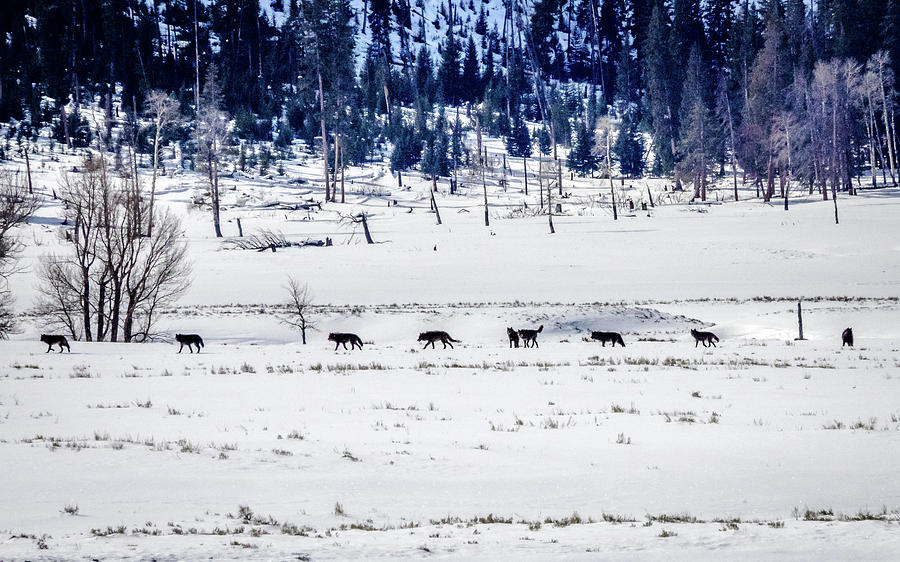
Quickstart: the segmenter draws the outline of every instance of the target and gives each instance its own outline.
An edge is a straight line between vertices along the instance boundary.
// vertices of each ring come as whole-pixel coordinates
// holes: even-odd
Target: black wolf
[[[510,327],[507,328],[507,333],[509,340],[510,348],[514,347],[519,348],[519,336],[516,330]]]
[[[853,348],[854,344],[854,338],[852,328],[847,327],[842,333],[842,346],[843,348],[846,344]]]
[[[329,333],[328,338],[327,339],[336,343],[335,350],[336,351],[339,345],[343,345],[343,347],[346,351],[346,345],[349,341],[352,351],[358,345],[361,350],[363,346],[362,341],[358,335],[351,333]]]
[[[48,348],[47,353],[51,350],[53,345],[59,345],[59,352],[62,353],[64,348],[70,352],[71,350],[68,342],[65,336],[61,335],[50,335],[42,334],[40,337],[40,341],[48,344]]]
[[[533,347],[539,347],[537,343],[537,338],[538,334],[542,332],[543,326],[544,325],[540,325],[538,329],[523,329],[518,331],[518,335],[523,341],[525,348],[529,347],[529,343],[530,341]]]
[[[620,344],[623,348],[625,345],[621,335],[619,333],[615,332],[591,331],[591,338],[597,340],[601,341],[604,348],[607,341],[611,341],[614,348],[616,343]]]
[[[197,334],[176,334],[175,338],[177,342],[181,344],[178,354],[182,352],[184,345],[188,345],[190,353],[194,353],[192,346],[193,345],[197,347],[197,353],[199,353],[201,348],[205,347],[202,338]]]
[[[709,347],[710,344],[714,347],[717,347],[715,343],[719,341],[719,339],[713,332],[698,331],[694,329],[689,330],[691,334],[695,339],[695,348],[702,341],[705,347]]]
[[[449,344],[452,349],[453,347],[452,342],[460,343],[460,340],[453,339],[446,331],[428,331],[419,334],[418,341],[425,341],[426,343],[423,349],[427,348],[430,343],[433,349],[436,341],[441,341],[445,349]]]

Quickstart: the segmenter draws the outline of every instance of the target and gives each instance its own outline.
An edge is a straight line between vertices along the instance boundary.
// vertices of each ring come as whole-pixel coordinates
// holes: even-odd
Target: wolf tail
[[[540,325],[538,329],[537,328],[536,332],[541,333],[543,329],[543,325]]]
[[[720,341],[718,337],[714,334],[711,334],[711,337],[717,341],[717,342]]]
[[[453,342],[461,343],[461,340],[455,339],[451,336],[448,335],[448,341]]]
[[[201,337],[198,335],[197,337],[200,347],[205,347],[202,337]]]

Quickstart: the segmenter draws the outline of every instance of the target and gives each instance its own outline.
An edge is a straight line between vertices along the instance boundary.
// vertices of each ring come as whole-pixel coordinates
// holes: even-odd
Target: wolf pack
[[[538,335],[543,332],[543,324],[535,329],[515,329],[511,327],[506,328],[510,348],[517,348],[521,346],[527,348],[538,348]],[[437,342],[442,343],[443,349],[454,348],[453,343],[461,343],[461,340],[455,339],[447,331],[436,330],[419,333],[417,342],[425,342],[424,350],[430,345],[434,350]],[[345,333],[333,332],[328,334],[327,340],[335,343],[334,352],[342,346],[345,351],[349,342],[350,350],[363,349],[363,341],[356,333]],[[197,334],[184,334],[176,333],[174,341],[180,345],[178,352],[180,355],[186,345],[192,355],[195,347],[198,354],[205,345],[202,337]],[[591,331],[591,340],[599,341],[604,348],[608,342],[614,347],[618,344],[625,348],[625,343],[620,333],[612,331]],[[690,334],[694,339],[696,348],[701,343],[706,347],[716,347],[720,339],[714,332],[691,329]],[[65,350],[71,352],[70,344],[64,335],[55,335],[41,334],[40,341],[48,345],[46,353],[50,352],[54,346],[58,346],[60,354]],[[847,327],[841,334],[842,346],[854,347],[854,338],[852,328]]]

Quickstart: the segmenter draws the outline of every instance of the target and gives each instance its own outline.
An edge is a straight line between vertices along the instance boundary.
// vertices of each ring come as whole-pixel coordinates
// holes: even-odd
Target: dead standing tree
[[[8,279],[16,270],[15,264],[17,255],[23,246],[12,234],[12,229],[24,223],[39,207],[40,201],[20,179],[18,175],[5,171],[0,177],[0,339],[4,338],[13,328],[13,298],[8,286]]]
[[[299,330],[301,334],[302,344],[306,345],[307,341],[306,334],[307,330],[315,330],[318,324],[311,318],[312,302],[312,293],[306,283],[301,283],[293,277],[289,277],[285,288],[288,293],[287,312],[287,316],[282,318],[282,322]]]
[[[146,209],[136,213],[135,208],[146,203],[132,201],[136,190],[129,186],[130,177],[117,182],[110,175],[101,156],[83,164],[84,171],[64,178],[63,199],[67,202],[66,221],[74,227],[64,234],[70,250],[60,255],[44,256],[41,263],[39,293],[36,312],[52,326],[64,329],[75,338],[90,341],[142,341],[148,339],[159,308],[173,301],[188,288],[190,271],[180,222],[172,215],[155,211],[155,227],[150,237],[144,235],[148,221]]]
[[[180,119],[177,99],[159,90],[154,90],[149,93],[145,101],[147,116],[152,120],[154,129],[153,157],[151,189],[148,213],[151,219],[148,223],[147,236],[151,235],[153,226],[152,219],[154,209],[156,185],[159,164],[160,146],[165,128],[170,125],[177,123]]]
[[[206,165],[209,179],[214,228],[217,237],[222,237],[220,222],[219,161],[227,139],[228,131],[228,116],[221,108],[222,93],[217,82],[215,67],[210,65],[200,102],[197,119],[196,135],[199,154]]]
[[[364,212],[361,212],[356,214],[339,214],[341,224],[342,223],[347,223],[355,225],[360,224],[362,225],[367,244],[374,244],[368,225],[368,214]]]

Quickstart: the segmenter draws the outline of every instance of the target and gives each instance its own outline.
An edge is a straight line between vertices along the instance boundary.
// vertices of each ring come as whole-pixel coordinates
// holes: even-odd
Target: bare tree
[[[65,330],[75,338],[90,341],[144,341],[150,337],[153,322],[160,307],[171,302],[188,288],[190,269],[180,223],[173,215],[157,210],[153,216],[154,228],[149,238],[145,233],[149,216],[135,189],[129,185],[136,179],[130,176],[116,182],[110,175],[102,156],[83,162],[84,171],[64,177],[63,198],[67,203],[66,222],[73,226],[63,234],[71,250],[65,254],[44,256],[39,273],[41,280],[36,312],[51,324]]]
[[[778,112],[774,115],[771,130],[774,157],[780,171],[780,176],[786,179],[786,185],[783,190],[784,210],[789,210],[789,193],[793,179],[794,157],[797,142],[799,123],[793,112],[787,110]]]
[[[219,161],[226,143],[228,134],[227,115],[221,108],[222,95],[217,80],[214,66],[210,65],[200,102],[197,118],[196,136],[199,152],[206,165],[210,186],[211,199],[215,232],[217,237],[222,237],[220,221]]]
[[[441,225],[442,223],[439,210],[434,194],[436,190],[432,189],[430,191],[430,198],[431,206],[435,212],[436,217],[437,225]]]
[[[875,118],[875,97],[879,90],[877,74],[868,69],[863,75],[861,85],[861,94],[864,100],[863,115],[868,142],[867,143],[868,147],[872,187],[877,187],[876,160],[876,150],[880,152],[880,144],[878,140],[877,122]]]
[[[318,97],[320,105],[321,121],[322,148],[325,186],[325,201],[329,201],[330,196],[329,169],[328,143],[325,119],[326,118],[323,85],[321,72],[317,67],[318,93]]]
[[[483,189],[484,203],[484,218],[485,226],[488,227],[490,226],[488,201],[486,185],[485,174],[485,166],[481,166],[481,172]]]
[[[719,123],[722,128],[727,123],[728,137],[728,152],[730,157],[733,179],[734,200],[739,201],[737,177],[736,154],[737,148],[734,125],[734,119],[732,113],[731,102],[728,97],[728,89],[725,75],[720,70],[716,98],[716,112],[719,116]]]
[[[890,117],[893,113],[893,93],[894,75],[891,69],[891,63],[889,54],[882,50],[874,54],[870,59],[867,66],[878,77],[879,89],[882,105],[882,114],[885,130],[885,143],[889,163],[892,182],[896,183],[896,177],[897,165],[896,160],[897,150]]]
[[[618,216],[614,185],[611,168],[612,164],[611,153],[612,140],[611,135],[612,124],[610,118],[602,118],[597,121],[598,128],[594,134],[596,141],[594,150],[600,154],[602,158],[602,163],[609,181],[613,219],[617,220]]]
[[[368,226],[368,217],[367,213],[361,212],[361,213],[349,215],[343,214],[340,215],[340,221],[343,222],[353,224],[362,224],[363,229],[367,244],[375,244],[371,236]]]
[[[157,212],[155,219],[156,227],[149,238],[138,238],[137,242],[139,247],[135,249],[136,259],[125,280],[124,289],[125,293],[122,326],[124,342],[145,341],[151,337],[155,314],[161,307],[172,303],[189,288],[191,267],[187,259],[187,245],[181,240],[182,232],[180,220],[174,215],[167,212]]]
[[[14,328],[13,297],[8,284],[8,279],[16,270],[16,258],[22,246],[21,242],[12,235],[12,230],[25,222],[37,209],[40,203],[39,199],[31,193],[29,188],[20,178],[18,174],[7,171],[0,175],[0,339],[5,338]]]
[[[836,58],[826,62],[818,62],[814,70],[812,86],[812,95],[818,115],[818,123],[817,138],[824,139],[823,174],[826,170],[831,180],[831,188],[834,205],[836,225],[839,221],[836,195],[842,184],[852,196],[853,192],[850,164],[848,156],[851,152],[854,122],[852,116],[862,101],[861,90],[862,73],[860,65],[852,60]]]
[[[305,346],[307,342],[306,334],[307,330],[312,330],[317,328],[317,322],[311,318],[312,298],[312,294],[307,284],[298,282],[298,280],[291,276],[285,286],[289,296],[287,304],[288,311],[287,316],[283,318],[283,322],[299,330],[301,334],[302,342]]]
[[[153,121],[154,131],[153,158],[151,189],[148,213],[151,218],[148,224],[148,237],[152,232],[153,225],[152,220],[154,208],[156,183],[159,164],[160,144],[166,127],[179,121],[180,117],[177,100],[173,97],[160,90],[152,90],[145,100],[147,116]]]

